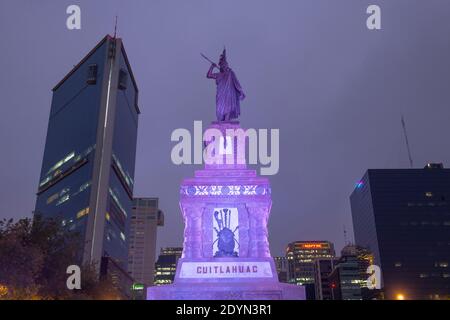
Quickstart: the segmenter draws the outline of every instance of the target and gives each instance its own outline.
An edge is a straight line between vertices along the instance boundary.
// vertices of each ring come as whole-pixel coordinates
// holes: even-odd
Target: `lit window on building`
[[[89,213],[89,207],[87,207],[83,209],[78,212],[76,216],[77,218],[78,219],[79,219],[85,216]]]
[[[431,192],[427,192],[426,191],[425,196],[429,198],[433,196],[433,193]]]
[[[122,165],[118,158],[114,153],[112,156],[113,160],[117,167],[120,173],[120,174],[125,181],[129,188],[133,189],[134,182],[129,173],[124,170]]]
[[[47,174],[49,174],[53,171],[54,171],[70,160],[75,156],[75,152],[72,151],[72,152],[67,155],[61,160],[57,162],[54,166],[50,168]]]
[[[86,189],[90,186],[91,182],[89,182],[91,181],[87,182],[81,185],[79,189],[80,192],[84,191]]]
[[[47,199],[46,203],[49,204],[51,203],[59,197],[59,193],[56,193],[52,195]]]
[[[125,210],[121,204],[115,192],[110,188],[109,187],[109,192],[111,196],[119,208],[122,213],[123,213],[126,218],[127,216],[127,214]]]
[[[69,200],[70,196],[68,194],[64,195],[64,196],[60,198],[56,204],[56,206],[58,206],[62,204],[68,200]]]

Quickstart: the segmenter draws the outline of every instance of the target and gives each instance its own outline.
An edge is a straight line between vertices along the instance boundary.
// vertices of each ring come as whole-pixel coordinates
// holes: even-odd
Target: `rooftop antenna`
[[[117,27],[118,17],[116,14],[115,18],[115,22],[114,33],[114,39],[116,39],[117,31]]]
[[[406,126],[403,115],[402,113],[401,117],[401,121],[404,134],[407,150],[409,159],[410,167],[413,168],[413,162],[410,149],[407,132],[406,130]]]
[[[344,244],[347,245],[349,244],[347,240],[347,234],[345,225],[343,225],[344,239]]]

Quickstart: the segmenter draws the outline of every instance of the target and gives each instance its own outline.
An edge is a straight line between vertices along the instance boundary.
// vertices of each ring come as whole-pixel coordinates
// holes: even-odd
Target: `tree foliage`
[[[93,265],[81,265],[81,289],[69,290],[66,284],[68,276],[66,270],[69,265],[79,264],[82,240],[78,233],[71,232],[62,226],[60,222],[50,219],[44,219],[37,216],[33,219],[27,218],[21,219],[16,222],[12,220],[0,220],[0,299],[116,299],[122,297],[108,278],[100,280]]]

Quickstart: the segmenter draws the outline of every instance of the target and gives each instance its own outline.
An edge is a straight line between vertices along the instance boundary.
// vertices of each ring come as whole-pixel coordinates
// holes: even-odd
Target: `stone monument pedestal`
[[[234,134],[245,133],[237,121],[229,122],[213,122],[209,128],[220,135],[206,141],[206,164],[204,169],[195,171],[195,177],[183,180],[180,189],[180,205],[185,225],[183,251],[182,257],[178,262],[176,276],[173,284],[157,287],[148,287],[147,300],[207,300],[272,299],[305,300],[305,292],[302,286],[279,283],[273,259],[270,254],[268,239],[267,225],[272,202],[270,184],[267,178],[257,176],[256,171],[247,169],[244,155],[238,150],[246,140],[237,138]]]
[[[224,282],[220,283],[216,282],[192,283],[176,283],[164,286],[149,288],[147,298],[149,300],[305,300],[305,295],[303,287],[282,283],[259,283],[242,281],[240,282]]]

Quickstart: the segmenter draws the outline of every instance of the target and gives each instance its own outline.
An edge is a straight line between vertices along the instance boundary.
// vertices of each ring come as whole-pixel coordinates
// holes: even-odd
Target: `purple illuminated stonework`
[[[279,283],[273,259],[269,249],[267,225],[272,202],[270,184],[267,178],[257,176],[256,171],[247,168],[237,147],[237,139],[227,136],[227,129],[240,129],[239,121],[213,122],[210,127],[220,130],[224,137],[221,141],[224,145],[219,152],[224,162],[205,164],[204,170],[196,170],[194,178],[183,179],[180,188],[180,206],[185,224],[183,254],[178,263],[174,284],[148,288],[147,299],[152,300],[174,299],[181,300],[203,299],[207,300],[226,299],[294,299],[305,300],[304,287]],[[225,158],[231,156],[234,163],[230,164]]]

